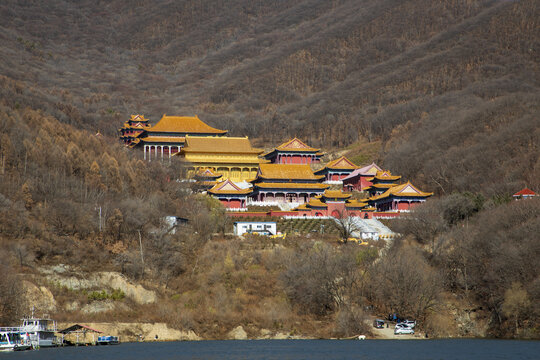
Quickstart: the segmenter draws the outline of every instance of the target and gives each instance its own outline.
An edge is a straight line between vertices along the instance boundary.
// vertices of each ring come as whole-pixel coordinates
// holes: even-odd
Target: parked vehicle
[[[414,320],[405,320],[400,323],[403,324],[404,324],[414,329],[416,324],[416,321]]]
[[[353,242],[358,244],[359,245],[367,246],[368,244],[368,242],[362,239],[359,239],[354,237],[350,237],[346,240],[349,242]]]
[[[385,321],[381,319],[377,319],[373,321],[373,326],[376,328],[384,328]]]
[[[394,334],[398,335],[399,334],[415,334],[414,329],[404,324],[401,323],[396,325],[394,330]]]

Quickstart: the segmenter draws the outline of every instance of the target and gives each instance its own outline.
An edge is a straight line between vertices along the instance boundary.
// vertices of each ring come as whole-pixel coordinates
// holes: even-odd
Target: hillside
[[[441,194],[470,189],[495,194],[516,189],[526,183],[537,189],[539,176],[538,105],[539,11],[534,1],[323,1],[317,0],[277,1],[187,1],[183,2],[119,1],[101,3],[90,1],[59,1],[33,4],[7,1],[0,5],[3,56],[1,98],[9,104],[43,109],[67,123],[111,135],[130,113],[143,113],[155,123],[162,114],[197,114],[215,127],[230,129],[232,134],[261,138],[268,145],[298,134],[315,146],[342,147],[358,141],[383,140],[384,147],[378,158],[388,167]],[[486,165],[478,156],[501,160]],[[467,181],[458,178],[466,171]]]
[[[509,196],[525,186],[540,191],[539,53],[540,11],[536,1],[263,0],[109,1],[5,1],[0,6],[0,270],[11,275],[0,278],[0,324],[18,319],[26,304],[19,301],[28,287],[55,299],[51,314],[62,321],[161,323],[208,338],[226,338],[229,330],[241,324],[251,337],[266,336],[351,336],[368,329],[358,326],[366,315],[382,316],[393,311],[421,320],[420,328],[438,336],[489,336],[538,338],[540,279],[535,261],[539,255],[539,201],[513,202]],[[116,143],[116,131],[131,114],[142,113],[154,123],[163,115],[197,115],[207,123],[236,135],[248,135],[257,146],[270,147],[296,136],[332,155],[345,154],[362,165],[375,161],[426,191],[436,192],[435,198],[410,216],[388,225],[403,236],[381,252],[380,242],[367,249],[338,244],[334,234],[317,234],[311,221],[286,222],[287,231],[300,233],[279,244],[252,237],[244,241],[224,235],[231,222],[217,202],[190,194],[184,183],[175,182],[182,170],[179,163],[142,162],[134,152]],[[72,278],[50,281],[58,270],[89,281],[105,274],[121,280],[122,288],[94,280],[86,288],[76,287]],[[143,285],[159,299],[152,304],[136,302],[126,289]],[[175,235],[162,222],[170,214],[190,218],[190,225]],[[363,312],[370,305],[373,314]]]

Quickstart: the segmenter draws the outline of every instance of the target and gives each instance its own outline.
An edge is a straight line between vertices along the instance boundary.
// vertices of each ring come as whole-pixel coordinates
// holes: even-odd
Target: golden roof
[[[225,154],[229,153],[248,154],[261,154],[263,150],[252,147],[248,137],[214,137],[210,136],[204,137],[186,135],[185,146],[182,150],[183,153],[214,153]]]
[[[179,145],[183,145],[185,141],[185,137],[163,136],[149,136],[145,137],[136,137],[137,140],[148,143],[178,143]]]
[[[328,205],[320,200],[320,199],[315,198],[311,198],[309,202],[308,201],[308,206],[315,207],[325,207],[325,209]]]
[[[330,186],[328,184],[318,183],[296,183],[292,182],[278,183],[272,183],[263,182],[259,183],[255,183],[254,186],[261,188],[269,188],[292,189],[326,189]]]
[[[236,185],[229,179],[216,183],[212,188],[208,190],[209,193],[216,194],[229,194],[233,195],[236,194],[241,195],[248,194],[252,192],[252,188],[242,189]]]
[[[340,190],[326,190],[323,194],[324,197],[329,198],[334,198],[347,199],[351,197],[353,195],[344,193]]]
[[[392,196],[403,197],[428,197],[433,195],[433,193],[429,193],[423,192],[418,189],[409,182],[407,183],[391,187],[386,191],[382,194],[369,198],[373,201],[385,198]]]
[[[318,152],[320,149],[313,148],[307,145],[303,142],[297,138],[296,137],[276,147],[276,150],[287,151],[309,152]]]
[[[364,190],[368,190],[373,188],[378,189],[387,189],[394,186],[397,186],[397,184],[387,183],[380,183],[382,184],[376,183],[378,184],[372,184],[371,186],[364,188]]]
[[[186,133],[221,134],[226,134],[228,130],[220,130],[212,127],[203,122],[196,116],[192,117],[182,116],[171,116],[163,115],[160,121],[154,126],[147,130],[149,132],[167,132]]]
[[[144,118],[144,115],[139,115],[141,114],[134,115],[132,114],[129,121],[135,121],[146,122],[149,120]]]
[[[261,164],[260,167],[259,177],[266,179],[278,179],[289,180],[293,179],[304,180],[321,180],[324,176],[315,175],[308,164]]]
[[[365,207],[367,204],[364,202],[355,200],[351,200],[345,204],[346,207],[361,208]]]
[[[218,178],[222,176],[221,174],[215,172],[211,169],[207,168],[199,168],[195,176],[199,177],[214,178]]]
[[[376,175],[374,177],[366,179],[368,181],[378,180],[387,181],[393,181],[401,179],[401,176],[392,176],[391,172],[386,170],[384,171],[377,171]]]
[[[358,166],[357,166],[348,159],[343,156],[341,157],[326,164],[327,165],[323,168],[334,169],[351,169],[353,170],[358,168]]]

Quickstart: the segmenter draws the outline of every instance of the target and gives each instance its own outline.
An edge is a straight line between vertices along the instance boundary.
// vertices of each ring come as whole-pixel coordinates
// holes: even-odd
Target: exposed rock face
[[[39,287],[34,284],[26,280],[22,282],[25,289],[25,296],[29,306],[33,306],[41,312],[47,313],[48,312],[57,312],[57,304],[52,293],[47,288],[43,286]]]
[[[121,342],[146,341],[173,341],[188,340],[192,341],[197,340],[201,340],[201,338],[191,330],[187,331],[182,331],[170,328],[164,323],[85,323],[85,325],[102,332],[107,335],[119,336]],[[64,324],[59,324],[60,328],[66,327],[73,324],[69,323]]]
[[[134,284],[121,274],[116,272],[97,272],[88,274],[72,271],[66,266],[59,265],[41,270],[46,274],[49,281],[54,282],[61,286],[64,286],[70,289],[76,290],[89,289],[119,289],[123,291],[127,297],[133,300],[139,304],[144,304],[153,303],[157,300],[157,296],[154,291],[148,290],[141,285]]]
[[[247,334],[243,328],[242,326],[239,326],[235,328],[228,333],[228,337],[231,339],[238,340],[246,340],[247,338]]]

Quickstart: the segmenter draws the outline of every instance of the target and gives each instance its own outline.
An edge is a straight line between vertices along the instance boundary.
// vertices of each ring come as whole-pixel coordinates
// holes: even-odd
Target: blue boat
[[[97,342],[98,345],[115,345],[119,344],[119,338],[116,336],[99,336]]]

